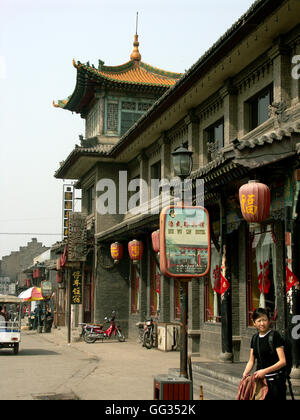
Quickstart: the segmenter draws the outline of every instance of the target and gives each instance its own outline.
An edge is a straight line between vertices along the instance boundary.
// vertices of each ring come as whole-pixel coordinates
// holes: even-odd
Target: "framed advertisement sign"
[[[160,255],[160,269],[162,273],[170,277],[189,278],[201,277],[206,275],[210,268],[210,240],[209,217],[208,211],[204,207],[198,206],[184,206],[184,207],[172,205],[165,208],[161,211],[160,218],[160,242],[161,246]]]

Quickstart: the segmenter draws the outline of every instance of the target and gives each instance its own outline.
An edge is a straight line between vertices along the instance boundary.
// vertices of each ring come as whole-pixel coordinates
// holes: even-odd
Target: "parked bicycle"
[[[102,340],[102,343],[105,339],[109,339],[114,335],[120,342],[124,342],[125,338],[121,331],[120,327],[115,320],[116,316],[116,312],[112,310],[111,317],[104,317],[104,324],[81,323],[82,327],[82,332],[81,334],[85,342],[89,344],[94,343],[98,340]],[[106,329],[105,326],[109,324],[109,325]]]

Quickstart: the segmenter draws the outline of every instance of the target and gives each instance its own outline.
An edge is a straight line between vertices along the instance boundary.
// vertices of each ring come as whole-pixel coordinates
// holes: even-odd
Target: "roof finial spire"
[[[130,58],[133,62],[134,60],[137,65],[138,65],[141,60],[141,55],[138,48],[139,46],[137,30],[138,30],[138,13],[137,11],[136,22],[136,33],[134,36],[134,42],[133,44],[134,48],[130,56]]]

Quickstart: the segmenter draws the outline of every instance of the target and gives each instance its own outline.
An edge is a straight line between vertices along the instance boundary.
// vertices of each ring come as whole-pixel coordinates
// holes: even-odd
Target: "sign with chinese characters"
[[[63,239],[67,239],[69,234],[69,215],[71,211],[72,213],[74,206],[74,186],[65,184],[63,186]]]
[[[160,269],[162,273],[171,277],[189,278],[205,276],[208,272],[210,267],[210,240],[209,215],[206,209],[200,206],[168,206],[161,211],[160,218],[160,242],[161,246],[160,259]]]
[[[73,270],[71,276],[71,304],[82,304],[82,274],[80,270]]]
[[[69,234],[67,242],[67,253],[69,262],[84,261],[86,260],[87,250],[87,237],[86,222],[86,218],[84,214],[79,212],[70,212],[69,217]]]
[[[242,194],[241,199],[241,204],[243,212],[248,214],[251,215],[255,215],[257,212],[258,208],[256,199],[254,194],[247,194],[249,195]]]

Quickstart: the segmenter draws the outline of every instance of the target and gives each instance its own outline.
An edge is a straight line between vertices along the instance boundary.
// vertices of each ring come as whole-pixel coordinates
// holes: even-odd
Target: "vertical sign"
[[[74,186],[65,184],[63,186],[63,239],[67,238],[69,234],[69,215],[72,210],[73,212],[74,206]]]
[[[69,230],[67,246],[68,258],[68,262],[84,261],[86,260],[87,250],[87,238],[86,221],[86,217],[83,213],[77,212],[69,212]]]
[[[78,270],[73,270],[71,276],[71,304],[82,304],[82,274],[79,268]]]

